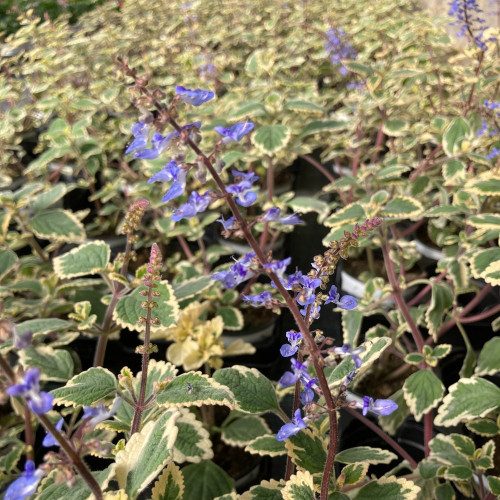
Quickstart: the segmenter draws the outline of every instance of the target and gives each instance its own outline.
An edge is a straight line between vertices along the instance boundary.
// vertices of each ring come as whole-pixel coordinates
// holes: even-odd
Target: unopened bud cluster
[[[352,232],[344,231],[344,237],[339,241],[331,241],[329,244],[331,248],[322,255],[314,256],[314,263],[317,270],[321,272],[321,278],[323,282],[328,282],[328,276],[333,274],[340,258],[346,259],[348,256],[348,251],[350,247],[355,247],[359,246],[359,238],[367,236],[369,232],[381,225],[383,219],[379,217],[375,217],[365,221],[361,226],[356,224]]]
[[[131,204],[127,213],[125,217],[125,221],[122,230],[122,234],[126,234],[130,236],[133,236],[135,232],[139,229],[141,220],[145,212],[149,206],[149,202],[144,199],[139,199]]]
[[[158,307],[158,303],[151,298],[155,297],[159,297],[161,294],[153,289],[158,288],[158,283],[161,279],[160,270],[162,266],[162,256],[158,246],[155,242],[151,247],[150,259],[147,267],[147,271],[143,277],[143,284],[149,289],[140,291],[140,295],[147,297],[148,299],[141,303],[141,307],[150,311],[154,308]],[[161,325],[158,317],[150,317],[149,321],[151,325],[157,326]],[[141,324],[145,324],[148,320],[144,317],[140,317],[138,323]]]

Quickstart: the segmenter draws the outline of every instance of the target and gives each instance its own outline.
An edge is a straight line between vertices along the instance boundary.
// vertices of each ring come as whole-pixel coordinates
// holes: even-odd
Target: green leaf
[[[28,320],[23,322],[16,325],[19,331],[22,332],[26,330],[31,330],[35,334],[45,334],[55,332],[66,329],[71,326],[71,323],[65,320],[60,319],[56,318],[48,318],[44,319],[38,319]]]
[[[341,472],[341,478],[343,475],[343,485],[351,485],[355,484],[364,479],[368,470],[369,464],[367,463],[352,463],[344,467]]]
[[[277,440],[275,435],[265,435],[257,438],[252,441],[245,447],[245,451],[253,454],[257,454],[263,456],[269,456],[273,457],[275,456],[286,455],[287,451],[285,446],[285,442]]]
[[[87,98],[83,98],[75,101],[70,101],[70,103],[71,107],[75,108],[78,110],[95,110],[99,109],[99,103],[96,101]]]
[[[423,354],[417,353],[411,353],[405,356],[405,362],[409,364],[412,364],[417,365],[421,363],[425,360],[425,356]]]
[[[363,318],[363,315],[361,311],[353,310],[346,311],[342,310],[342,318],[343,340],[344,344],[348,344],[352,346],[356,346],[358,342],[358,337],[361,330],[361,326]]]
[[[401,478],[396,478],[394,475],[389,477],[382,477],[362,487],[354,498],[356,500],[372,500],[376,499],[393,500],[417,500],[420,492],[420,487],[416,485],[411,481]]]
[[[12,270],[15,266],[19,260],[16,253],[9,249],[0,249],[0,280],[4,278],[4,276]]]
[[[61,118],[57,118],[51,122],[48,129],[45,133],[49,138],[53,139],[58,136],[67,134],[70,132],[71,128],[69,124],[65,119]]]
[[[466,436],[459,434],[454,433],[450,435],[454,446],[460,453],[464,455],[469,459],[474,458],[474,454],[476,450],[474,443],[472,439]]]
[[[471,132],[471,128],[468,122],[460,117],[453,120],[445,130],[442,143],[443,149],[447,156],[453,156],[460,151],[460,145],[463,140],[469,136]]]
[[[242,314],[240,310],[234,307],[228,306],[222,306],[217,309],[217,316],[221,316],[226,330],[241,330],[244,325],[244,319]]]
[[[348,464],[360,462],[366,462],[372,464],[387,464],[398,458],[397,455],[387,450],[379,448],[364,446],[360,446],[341,451],[334,457],[337,462]]]
[[[500,433],[500,428],[496,422],[492,420],[486,419],[478,419],[466,423],[466,427],[471,431],[482,436],[488,436],[486,437],[494,436]]]
[[[456,425],[462,421],[472,420],[479,417],[484,417],[491,411],[495,410],[500,407],[500,389],[494,384],[484,379],[475,377],[463,379],[449,387],[449,394],[444,398],[444,402],[439,409],[434,423],[447,427]]]
[[[175,442],[173,455],[174,459],[177,463],[192,462],[197,463],[202,460],[213,459],[212,445],[209,433],[204,427],[202,422],[196,419],[195,415],[186,409],[181,409],[181,416],[177,419],[176,424],[179,432]]]
[[[496,247],[487,249],[478,251],[479,252],[474,253],[470,262],[472,274],[474,278],[479,279],[483,278],[489,266],[493,263],[495,263],[500,260],[500,248]]]
[[[116,464],[115,472],[119,487],[125,491],[129,497],[134,498],[153,480],[172,458],[172,450],[177,436],[178,430],[175,425],[179,412],[164,412],[156,422],[150,421],[138,432],[132,435],[123,450],[118,451],[115,458]]]
[[[69,252],[61,256],[54,259],[54,271],[59,278],[62,279],[86,275],[93,275],[105,270],[109,262],[110,256],[110,248],[108,244],[103,241],[96,241],[76,247]]]
[[[56,159],[61,158],[68,154],[72,152],[71,146],[60,146],[58,147],[53,147],[45,151],[40,155],[38,156],[36,160],[32,161],[24,171],[25,175],[38,173],[42,173],[45,166],[51,162]]]
[[[34,215],[30,222],[31,229],[37,237],[59,243],[66,242],[79,242],[85,239],[86,236],[84,226],[70,211],[56,209]]]
[[[360,75],[365,78],[373,75],[374,71],[370,66],[361,63],[356,61],[343,61],[342,63],[348,70]]]
[[[490,213],[483,213],[473,216],[469,217],[467,220],[467,224],[479,229],[490,230],[500,230],[500,214]]]
[[[416,421],[420,421],[423,415],[427,413],[430,409],[435,408],[439,403],[444,395],[445,387],[436,375],[429,369],[423,369],[409,376],[406,380],[403,387],[404,396],[408,406]]]
[[[281,491],[284,485],[284,480],[278,481],[272,479],[269,481],[263,481],[258,485],[251,487],[249,491],[245,492],[241,497],[240,500],[283,500],[283,497]]]
[[[289,109],[295,111],[301,111],[315,113],[323,113],[327,110],[322,106],[317,104],[310,101],[302,100],[293,100],[287,101],[284,105],[284,109]]]
[[[454,296],[449,286],[441,283],[432,283],[431,294],[431,302],[425,314],[426,324],[430,334],[432,335],[435,341],[437,341],[437,333],[442,324],[443,319],[448,309],[453,305]]]
[[[454,481],[466,481],[472,478],[473,471],[469,467],[465,466],[453,466],[448,468],[445,472],[444,477],[449,480]]]
[[[388,120],[384,122],[382,130],[386,135],[390,136],[397,137],[405,135],[406,130],[408,127],[408,122],[398,119],[391,119],[393,120]]]
[[[480,353],[475,373],[476,376],[487,375],[492,375],[500,371],[500,337],[494,337],[485,343]]]
[[[500,496],[500,477],[496,476],[489,476],[487,477],[488,481],[488,484],[491,492],[495,495]]]
[[[252,135],[252,142],[263,154],[272,155],[283,149],[287,144],[291,135],[290,129],[283,125],[265,125],[260,127],[254,135]]]
[[[237,119],[249,117],[254,116],[261,116],[267,114],[264,105],[260,102],[249,102],[244,104],[235,110],[231,112],[228,116],[233,119],[237,120]]]
[[[219,370],[214,373],[214,380],[228,387],[234,395],[237,409],[245,413],[252,413],[257,414],[275,410],[279,410],[279,406],[275,390],[271,382],[262,374],[254,368],[249,368],[242,366],[236,366]]]
[[[303,138],[309,135],[324,132],[335,131],[346,128],[346,122],[340,121],[327,120],[325,121],[313,121],[307,124],[302,130],[300,134],[299,138]]]
[[[351,228],[344,227],[348,224],[352,223],[359,222],[366,219],[366,214],[363,208],[360,204],[350,204],[338,210],[334,213],[326,220],[324,224],[328,227],[335,227],[338,225],[342,225],[343,229],[350,230]]]
[[[146,310],[140,305],[147,299],[139,294],[148,288],[144,285],[140,285],[127,295],[119,300],[113,314],[113,318],[121,327],[140,332],[144,331],[145,326],[139,323],[139,319],[146,316]],[[152,309],[153,316],[158,317],[160,321],[160,326],[151,326],[152,332],[175,326],[177,322],[179,314],[179,306],[175,297],[171,285],[165,280],[158,282],[158,287],[154,290],[161,295],[155,298],[155,302],[160,306]]]
[[[257,438],[270,433],[270,430],[265,421],[261,417],[254,415],[246,415],[232,420],[227,426],[223,427],[221,437],[224,442],[232,446],[243,446],[256,439]]]
[[[190,279],[179,284],[176,284],[173,286],[174,290],[174,294],[177,300],[179,301],[194,297],[194,296],[210,287],[214,282],[210,276],[199,276]]]
[[[488,178],[490,179],[469,180],[466,185],[467,192],[478,195],[483,196],[500,196],[500,178]]]
[[[152,500],[183,500],[183,496],[185,488],[183,475],[180,469],[174,462],[170,462],[166,469],[161,474],[155,484],[152,491]]]
[[[64,387],[56,389],[51,392],[55,398],[55,403],[67,406],[90,406],[104,399],[114,396],[117,386],[117,382],[115,376],[108,370],[101,367],[91,368],[73,377]]]
[[[315,498],[313,475],[307,471],[298,471],[296,474],[291,476],[290,480],[286,482],[285,486],[282,491],[283,499],[286,500],[310,500]]]
[[[37,500],[49,500],[70,498],[72,500],[90,500],[93,496],[89,487],[80,475],[75,475],[75,482],[70,485],[65,481],[61,482],[57,480],[57,470],[54,470],[49,473],[48,477],[44,478],[38,490]],[[102,471],[91,472],[103,491],[106,489],[108,484],[114,473],[114,467],[113,465]]]
[[[156,399],[158,404],[168,406],[191,406],[214,405],[223,405],[233,407],[234,403],[234,397],[230,390],[225,386],[199,372],[190,372],[181,375],[172,380],[165,389],[159,392]],[[192,390],[188,390],[192,385]],[[218,374],[217,370],[214,375]]]
[[[289,205],[293,211],[300,213],[316,212],[322,216],[326,216],[329,212],[330,209],[328,204],[321,200],[314,198],[306,196],[298,196],[289,201]]]
[[[435,490],[435,496],[436,500],[454,500],[456,499],[455,492],[452,487],[450,483],[445,483],[437,486]]]
[[[325,443],[319,436],[315,435],[309,430],[304,430],[286,440],[285,445],[292,460],[299,468],[307,470],[313,474],[323,472],[325,465],[327,456]]]
[[[396,196],[386,204],[382,212],[386,217],[395,218],[403,218],[413,220],[422,215],[424,209],[422,205],[418,200],[408,197],[400,196]]]
[[[183,500],[212,500],[217,497],[231,492],[234,487],[234,480],[221,468],[211,461],[205,461],[198,464],[192,464],[187,466],[182,469],[185,484],[189,485],[184,494]]]
[[[30,205],[31,209],[35,212],[39,212],[49,207],[55,203],[63,197],[67,192],[67,188],[64,184],[59,183],[47,190],[37,195],[30,201]]]
[[[30,346],[19,352],[21,362],[24,367],[38,368],[41,372],[41,379],[45,380],[60,381],[65,382],[72,377],[74,365],[73,360],[69,352],[63,349],[56,350],[51,347],[43,345],[36,346],[38,347]]]

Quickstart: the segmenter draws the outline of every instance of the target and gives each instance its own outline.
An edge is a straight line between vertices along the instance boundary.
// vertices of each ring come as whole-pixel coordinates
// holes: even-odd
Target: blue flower
[[[24,349],[31,345],[33,334],[32,330],[25,330],[20,334],[14,325],[13,332],[13,342],[14,346],[18,349]]]
[[[319,381],[316,379],[311,379],[304,387],[304,391],[302,392],[300,396],[300,400],[303,405],[307,405],[311,404],[314,400],[315,393],[312,388],[313,387],[317,385],[315,384]]]
[[[283,425],[276,435],[276,439],[279,441],[283,441],[292,436],[298,433],[301,429],[305,429],[307,426],[305,420],[301,416],[301,409],[296,409],[295,413],[291,423],[286,423],[288,424]]]
[[[305,306],[311,304],[315,301],[316,297],[314,293],[315,289],[321,284],[321,278],[316,278],[312,279],[307,276],[302,276],[301,281],[302,289],[297,298],[297,302],[301,305]]]
[[[296,381],[300,379],[303,385],[305,386],[312,380],[317,380],[312,378],[309,374],[308,370],[307,365],[299,362],[295,358],[291,358],[291,364],[292,372],[286,371],[277,383],[283,387],[287,387],[292,385],[296,383]]]
[[[388,415],[398,409],[398,405],[393,400],[387,399],[379,399],[373,400],[373,398],[364,395],[363,399],[362,412],[365,416],[369,411],[377,415],[382,416]]]
[[[187,203],[180,206],[174,213],[171,217],[171,219],[177,222],[185,218],[190,218],[194,217],[198,213],[200,213],[206,210],[211,201],[211,191],[208,191],[202,195],[194,191],[193,191],[190,196]]]
[[[298,346],[300,341],[303,337],[301,332],[295,332],[294,330],[286,332],[286,336],[290,344],[283,344],[280,349],[280,352],[283,357],[289,357],[295,354],[298,350]]]
[[[125,155],[129,153],[136,150],[145,148],[148,142],[150,126],[144,123],[138,122],[132,126],[131,132],[135,138],[129,145],[125,151]]]
[[[169,182],[174,181],[164,197],[162,199],[163,203],[169,201],[181,195],[185,191],[187,173],[183,168],[178,165],[176,161],[172,160],[164,166],[163,169],[151,177],[148,181],[148,183],[159,181]]]
[[[24,471],[20,477],[11,483],[7,489],[3,498],[5,500],[23,500],[31,496],[36,491],[38,484],[44,475],[43,471],[39,469],[35,469],[34,461],[28,460],[25,465]]]
[[[186,103],[190,104],[194,106],[199,106],[205,102],[213,98],[215,94],[211,91],[204,90],[198,89],[195,90],[187,89],[182,86],[176,86],[175,90],[177,95],[180,96],[180,100]]]
[[[155,132],[152,137],[151,143],[152,149],[144,149],[137,151],[134,155],[135,158],[142,159],[154,159],[158,158],[163,151],[170,148],[175,135],[173,132],[168,134],[164,137],[160,134]]]
[[[494,147],[490,153],[485,157],[490,160],[495,158],[500,155],[500,149],[495,147]]]
[[[360,353],[364,351],[364,347],[360,347],[352,350],[349,344],[345,344],[341,347],[337,347],[333,348],[333,352],[338,355],[344,356],[345,355],[351,355],[356,368],[356,369],[360,368],[362,364],[362,360],[359,356]]]
[[[341,298],[339,293],[337,292],[337,288],[334,284],[330,290],[328,299],[325,301],[325,305],[332,302],[336,304],[340,308],[345,310],[349,310],[354,308],[358,305],[356,299],[352,296],[346,295]]]
[[[236,195],[236,202],[242,206],[247,207],[254,203],[257,198],[257,194],[249,189],[252,189],[252,184],[260,178],[252,172],[248,173],[243,173],[232,169],[232,173],[235,179],[236,183],[227,187],[227,191],[232,194]]]
[[[239,284],[254,276],[255,272],[249,269],[255,256],[255,252],[250,252],[230,267],[229,271],[221,271],[213,274],[211,278],[220,281],[225,288],[233,288]]]
[[[220,222],[223,226],[223,230],[225,231],[229,231],[235,229],[236,229],[236,218],[232,215],[230,218],[226,220],[225,221],[223,217],[220,218],[222,219],[217,219],[217,222]]]
[[[304,222],[298,218],[298,217],[295,213],[284,217],[280,217],[281,209],[278,207],[273,207],[267,211],[263,218],[264,221],[269,222],[273,221],[283,223],[281,224],[289,225],[300,224]]]
[[[93,428],[97,425],[103,421],[110,419],[116,412],[123,400],[123,398],[116,398],[110,410],[107,410],[105,406],[100,402],[96,408],[89,406],[83,407],[84,414],[82,415],[84,420],[90,419],[85,424],[91,428]]]
[[[332,28],[326,32],[327,40],[325,44],[326,51],[330,58],[331,66],[339,66],[339,71],[343,77],[348,74],[348,70],[341,61],[346,60],[353,60],[357,58],[357,52],[347,40],[347,35],[341,28]]]
[[[283,280],[282,283],[286,290],[292,290],[296,287],[300,285],[301,285],[303,276],[301,272],[302,271],[297,270],[296,272],[288,276],[287,280]]]
[[[251,306],[256,307],[264,306],[270,304],[271,304],[272,296],[271,292],[265,291],[259,294],[255,295],[242,295],[243,300],[251,305]]]
[[[47,447],[59,446],[59,444],[54,437],[50,433],[46,433],[46,435],[44,438],[42,442],[42,446]],[[55,426],[56,430],[60,432],[62,428],[64,422],[64,418],[59,418],[61,419],[57,422]]]
[[[39,383],[40,377],[40,373],[38,369],[34,368],[27,371],[25,375],[23,383],[10,386],[6,392],[11,396],[21,396],[27,399],[29,407],[34,413],[41,414],[48,412],[52,409],[54,396],[46,392],[40,391]]]
[[[317,303],[313,303],[313,304],[310,311],[310,318],[314,319],[318,319],[320,316],[321,305],[320,307]],[[300,308],[300,313],[305,317],[307,314],[307,305],[305,305],[301,310]]]
[[[264,264],[264,268],[277,275],[277,277],[281,280],[285,271],[287,266],[289,265],[291,261],[291,257],[290,257],[281,261]]]
[[[248,122],[238,123],[229,128],[218,126],[214,128],[216,132],[224,137],[223,142],[224,144],[230,142],[236,142],[240,141],[242,137],[251,131],[254,127],[254,123],[246,121]]]

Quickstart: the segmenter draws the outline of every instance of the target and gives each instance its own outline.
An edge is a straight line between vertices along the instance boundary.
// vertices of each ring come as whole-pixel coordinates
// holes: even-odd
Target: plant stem
[[[73,448],[71,443],[63,434],[59,432],[48,418],[43,414],[38,414],[37,416],[47,431],[49,433],[54,437],[71,461],[76,469],[80,474],[82,478],[87,484],[94,495],[96,500],[102,500],[103,497],[101,489],[95,478],[80,457]]]
[[[271,203],[272,199],[274,190],[274,168],[273,163],[271,157],[267,157],[268,162],[267,171],[267,175],[266,179],[267,189],[266,201]],[[266,246],[269,229],[269,221],[264,222],[264,227],[263,231],[261,235],[259,246],[264,251]]]
[[[29,409],[28,405],[26,401],[24,401],[24,410],[25,430],[24,432],[26,445],[28,446],[27,456],[28,460],[34,460],[34,440],[33,431],[31,423],[31,413]]]
[[[108,340],[108,336],[112,321],[113,313],[120,297],[120,293],[124,287],[121,283],[115,283],[113,286],[111,301],[107,308],[101,329],[103,333],[99,336],[94,357],[93,367],[98,367],[103,365]],[[132,247],[129,236],[127,239],[124,258],[120,274],[125,277],[130,257]]]
[[[196,260],[189,247],[187,242],[183,236],[181,235],[177,235],[177,239],[183,251],[188,259],[191,263],[195,263]]]
[[[414,470],[418,468],[418,464],[399,444],[375,424],[368,419],[352,408],[348,407],[344,407],[344,409],[353,416],[362,422],[385,441],[399,454],[406,460]]]
[[[142,370],[140,390],[138,400],[135,406],[134,416],[131,431],[131,435],[138,431],[139,431],[142,417],[143,410],[145,409],[145,403],[144,405],[147,381],[148,363],[149,363],[150,343],[151,307],[147,307],[147,312],[145,326],[144,340],[142,358]],[[148,288],[147,302],[150,303],[152,300],[152,293],[153,289],[151,285]]]
[[[394,301],[400,310],[409,327],[415,343],[420,353],[422,353],[424,342],[421,334],[410,313],[407,305],[403,297],[397,281],[394,265],[389,254],[389,245],[385,234],[380,230],[382,245],[382,249],[387,275],[393,291],[392,294]]]
[[[320,163],[310,156],[305,154],[298,156],[303,159],[309,163],[313,166],[327,178],[330,183],[334,183],[335,179],[333,175]],[[340,189],[336,189],[337,193],[342,200],[344,204],[348,204],[347,200],[344,194]]]

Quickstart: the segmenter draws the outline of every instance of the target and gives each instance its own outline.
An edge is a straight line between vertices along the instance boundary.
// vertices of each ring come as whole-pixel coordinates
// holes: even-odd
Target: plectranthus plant
[[[133,126],[134,139],[129,148],[139,158],[150,150],[149,131],[144,134],[144,128],[156,129],[151,139],[151,145],[168,144],[161,150],[165,155],[166,166],[151,177],[152,181],[168,182],[164,201],[182,200],[170,206],[170,217],[175,221],[196,217],[209,209],[210,205],[223,199],[232,211],[231,218],[220,220],[226,237],[236,229],[244,236],[252,250],[224,269],[213,273],[212,277],[229,290],[259,276],[267,276],[274,290],[256,294],[244,293],[241,298],[251,306],[273,309],[288,308],[295,320],[298,329],[286,333],[287,342],[280,350],[281,354],[291,359],[291,371],[285,373],[278,383],[281,388],[295,386],[293,415],[291,421],[276,404],[275,395],[269,398],[274,402],[264,410],[276,412],[285,422],[274,438],[281,444],[300,435],[305,453],[310,444],[317,447],[312,436],[323,428],[321,470],[316,479],[304,466],[303,460],[287,446],[290,455],[285,476],[284,491],[298,488],[314,497],[316,488],[323,500],[336,489],[332,476],[337,447],[338,433],[337,411],[343,407],[361,410],[362,414],[388,415],[398,407],[394,401],[361,397],[360,401],[350,397],[348,388],[364,365],[368,366],[387,345],[386,339],[353,349],[348,345],[337,347],[319,331],[313,331],[312,324],[320,315],[322,306],[351,310],[357,305],[354,297],[340,294],[329,282],[339,260],[347,257],[349,248],[358,245],[358,240],[380,227],[382,219],[376,217],[356,226],[352,232],[346,232],[340,241],[333,241],[325,254],[315,256],[311,269],[306,275],[299,271],[287,272],[291,259],[274,260],[271,252],[265,253],[254,236],[244,210],[254,204],[258,197],[252,185],[258,177],[252,172],[232,171],[229,186],[223,181],[221,155],[226,144],[239,141],[253,130],[254,123],[247,121],[214,128],[221,137],[208,155],[201,151],[201,123],[185,125],[177,122],[180,104],[197,106],[214,97],[212,92],[200,89],[192,90],[177,86],[172,101],[167,104],[160,101],[157,97],[125,62],[121,60],[123,72],[134,80],[132,91],[138,107],[144,110],[148,105],[153,108],[157,117],[149,126],[141,121]],[[243,367],[234,367],[214,371],[214,381],[225,384],[235,396],[240,411],[249,412],[249,402],[238,399],[244,390],[268,392],[269,384],[261,373]],[[282,216],[278,208],[270,208],[262,220],[291,224],[300,223],[296,214]],[[204,186],[196,191],[184,192],[186,179],[193,174]],[[193,163],[186,160],[190,150],[197,156]],[[194,394],[197,385],[190,383],[187,391]],[[396,488],[404,488],[406,483],[395,480]],[[164,131],[167,126],[172,127],[172,132]],[[250,390],[250,383],[258,387]],[[292,475],[296,466],[298,474]]]

